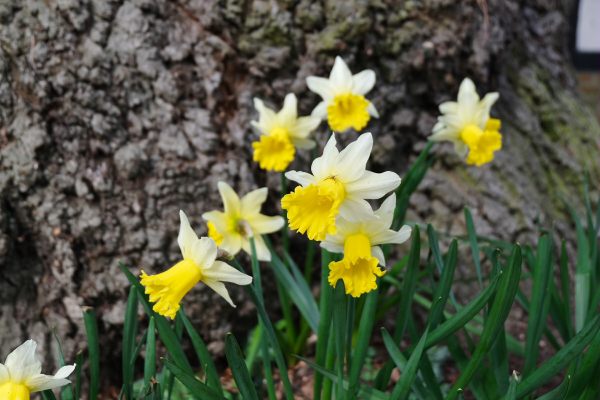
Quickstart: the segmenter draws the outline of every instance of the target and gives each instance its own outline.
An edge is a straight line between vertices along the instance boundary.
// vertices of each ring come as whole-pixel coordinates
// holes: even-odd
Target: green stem
[[[283,246],[286,252],[289,252],[289,233],[288,224],[285,224],[282,230],[282,238]],[[285,196],[288,192],[288,182],[286,176],[285,178],[285,173],[281,173],[281,197]],[[286,210],[282,209],[282,216],[286,222],[287,220],[287,214]]]
[[[331,317],[332,307],[332,297],[333,291],[328,282],[327,276],[328,266],[331,260],[331,256],[329,252],[323,249],[321,252],[322,273],[321,280],[320,305],[320,317],[317,334],[316,355],[315,360],[318,365],[326,365],[326,359],[327,349],[333,347],[328,344],[330,336]],[[321,400],[321,391],[323,387],[323,375],[315,372],[313,396],[315,400]],[[328,400],[331,397],[323,397]]]
[[[337,376],[336,399],[344,399],[347,397],[343,386],[344,378],[344,367],[347,329],[346,321],[347,317],[347,297],[344,286],[343,281],[338,281],[334,293],[334,307],[335,309],[333,315],[334,337],[336,357],[336,368]]]

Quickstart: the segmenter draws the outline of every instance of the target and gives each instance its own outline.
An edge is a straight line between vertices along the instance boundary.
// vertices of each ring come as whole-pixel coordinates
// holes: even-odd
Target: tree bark
[[[304,85],[307,75],[327,75],[337,54],[343,56],[355,73],[368,67],[376,70],[378,82],[370,97],[382,116],[368,125],[376,141],[371,161],[373,170],[393,169],[402,175],[430,135],[440,102],[455,98],[459,82],[467,75],[475,81],[480,92],[499,91],[502,97],[492,113],[503,120],[504,147],[492,164],[481,168],[467,167],[447,145],[435,146],[439,159],[413,199],[409,220],[430,222],[443,232],[464,234],[462,207],[471,206],[479,233],[524,242],[535,235],[539,227],[554,224],[559,233],[570,235],[561,197],[580,205],[579,194],[584,170],[597,182],[600,174],[598,153],[600,126],[578,97],[567,50],[569,4],[548,0],[465,1],[203,0],[2,0],[0,8],[0,356],[29,336],[38,340],[50,363],[56,351],[50,332],[55,327],[69,358],[85,346],[81,306],[93,306],[99,315],[104,363],[120,366],[119,350],[127,283],[117,266],[119,261],[154,273],[168,267],[177,259],[178,209],[185,209],[198,233],[207,231],[200,218],[202,212],[221,207],[215,182],[225,180],[242,193],[267,183],[271,188],[270,211],[276,213],[279,176],[262,172],[252,163],[250,120],[256,117],[252,104],[253,95],[278,108],[289,90],[299,95],[301,114],[308,114],[319,100]],[[197,288],[183,302],[215,352],[221,351],[223,334],[242,318],[254,321],[241,289],[231,288],[239,308],[233,309],[206,288]],[[309,160],[306,154],[291,167],[306,170]],[[318,135],[322,147],[328,132],[323,124]]]

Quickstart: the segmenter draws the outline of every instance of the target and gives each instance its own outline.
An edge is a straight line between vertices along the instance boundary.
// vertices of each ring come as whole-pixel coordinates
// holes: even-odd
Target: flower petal
[[[239,197],[227,183],[223,181],[218,181],[218,189],[222,199],[225,213],[230,215],[235,214],[239,214],[241,211],[241,206]]]
[[[372,209],[368,202],[360,198],[352,197],[347,196],[344,200],[340,206],[339,211],[339,216],[351,222],[355,222],[372,214]]]
[[[265,187],[251,191],[241,198],[241,213],[242,217],[253,214],[259,213],[263,203],[266,201],[268,193],[268,189]]]
[[[395,192],[386,198],[377,211],[373,213],[384,221],[389,221],[388,225],[387,223],[388,228],[391,224],[395,210],[396,206],[396,197]]]
[[[334,89],[329,79],[321,77],[313,76],[309,76],[306,80],[307,85],[309,90],[317,94],[326,101],[334,97]]]
[[[327,115],[327,106],[328,104],[324,101],[322,101],[315,107],[311,113],[311,117],[319,118],[321,120],[325,119]]]
[[[252,276],[247,275],[233,267],[224,262],[220,261],[215,261],[212,268],[205,271],[205,277],[211,281],[230,282],[239,285],[249,285],[252,281]]]
[[[324,248],[326,250],[333,253],[338,253],[342,254],[343,252],[343,242],[342,244],[336,243],[332,241],[328,241],[327,239],[324,241],[320,242],[320,247]]]
[[[371,133],[367,132],[359,136],[358,139],[351,143],[343,150],[339,154],[338,160],[336,167],[336,174],[342,182],[346,183],[354,181],[360,178],[365,173],[366,165],[372,149],[373,143],[373,139]]]
[[[322,155],[314,160],[311,166],[311,170],[317,181],[328,177],[332,169],[336,164],[338,159],[339,153],[337,149],[336,144],[335,134],[332,134],[325,147]]]
[[[314,140],[310,139],[301,138],[297,138],[291,137],[293,145],[298,148],[307,150],[312,149],[316,146],[316,142]]]
[[[14,350],[8,355],[4,364],[8,370],[13,381],[19,381],[27,378],[28,376],[38,374],[41,372],[41,365],[35,356],[35,351],[38,344],[33,340],[29,339]]]
[[[334,65],[331,71],[329,79],[333,88],[335,94],[340,93],[347,92],[351,92],[352,82],[352,74],[350,70],[347,65],[341,57],[337,56],[335,60]]]
[[[228,230],[227,234],[223,234],[223,240],[219,247],[220,248],[228,253],[232,256],[236,255],[242,247],[242,237],[240,234],[229,231]]]
[[[256,256],[259,261],[264,261],[268,262],[271,261],[271,253],[263,239],[261,235],[254,236]],[[243,240],[242,246],[245,252],[251,255],[252,253],[249,240]]]
[[[391,171],[387,171],[382,173],[375,173],[371,171],[366,171],[361,178],[355,181],[346,184],[346,190],[347,196],[350,196],[363,199],[377,199],[382,197],[386,194],[397,188],[401,181],[400,177],[395,173]]]
[[[285,96],[283,107],[277,115],[279,122],[286,125],[290,122],[297,120],[297,99],[294,93],[290,93]]]
[[[353,83],[352,88],[353,93],[364,95],[370,91],[374,87],[376,79],[375,71],[368,69],[355,74],[352,78]]]
[[[313,116],[305,116],[299,118],[296,120],[292,130],[290,131],[290,135],[292,138],[292,140],[302,138],[307,138],[313,130],[314,131],[318,126],[321,122],[320,118]]]
[[[6,382],[10,379],[10,374],[8,370],[4,364],[0,363],[0,385],[1,385]]]
[[[373,103],[369,102],[367,109],[367,110],[369,114],[370,115],[375,118],[379,118],[379,114]]]
[[[26,385],[29,389],[31,393],[52,389],[64,386],[70,384],[70,380],[62,378],[57,378],[52,376],[41,374],[39,374],[30,378],[26,381]]]
[[[411,227],[405,224],[399,231],[395,231],[390,229],[383,231],[379,232],[371,237],[372,244],[384,244],[389,243],[398,244],[403,243],[409,239],[412,231]]]
[[[212,266],[215,261],[217,253],[217,248],[216,244],[213,239],[207,237],[203,237],[194,241],[190,256],[190,259],[192,259],[196,265],[202,269],[209,268]]]
[[[195,232],[194,232],[184,211],[180,210],[179,214],[180,216],[180,226],[179,233],[177,239],[182,255],[184,259],[189,258],[193,258],[192,250],[198,238]]]
[[[233,307],[235,308],[236,306],[233,302],[224,284],[221,282],[214,280],[213,280],[208,279],[203,281],[205,284],[222,297]]]
[[[285,177],[290,180],[298,183],[302,186],[306,186],[316,182],[316,180],[314,176],[308,173],[299,171],[287,171],[289,172],[285,173]]]
[[[259,114],[259,118],[258,122],[253,121],[253,124],[260,132],[265,134],[270,132],[274,126],[277,120],[277,114],[271,109],[265,106],[262,100],[254,97],[254,106]]]
[[[377,258],[378,261],[380,265],[385,267],[386,263],[384,254],[382,250],[379,246],[375,246],[371,247],[371,252],[373,257]]]
[[[268,216],[261,214],[257,214],[247,218],[247,222],[249,223],[253,233],[257,235],[270,233],[275,232],[281,229],[285,223],[284,219],[280,216]]]

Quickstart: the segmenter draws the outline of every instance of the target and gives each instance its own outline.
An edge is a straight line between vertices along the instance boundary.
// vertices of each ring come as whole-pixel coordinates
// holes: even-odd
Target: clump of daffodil
[[[465,78],[460,85],[457,102],[451,101],[442,103],[439,108],[442,115],[438,117],[438,121],[433,129],[433,133],[430,139],[434,141],[448,141],[453,142],[456,152],[462,157],[466,157],[467,164],[480,166],[493,160],[495,151],[502,148],[502,136],[499,131],[501,126],[500,119],[490,118],[490,109],[500,96],[495,92],[486,94],[481,101],[474,84],[469,78]]]
[[[332,135],[325,147],[322,156],[314,160],[311,167],[312,174],[296,171],[290,171],[285,174],[287,178],[300,184],[295,190],[282,198],[282,208],[286,210],[290,228],[308,236],[312,240],[323,241],[326,235],[336,233],[336,219],[338,215],[350,221],[355,221],[363,215],[368,215],[372,210],[366,199],[378,199],[396,188],[400,183],[400,178],[396,173],[389,171],[377,173],[366,170],[366,164],[371,152],[373,141],[371,133],[364,133],[341,152],[337,151],[335,136]]]
[[[198,282],[202,282],[219,294],[228,302],[235,307],[223,282],[230,282],[239,285],[249,285],[253,278],[232,267],[224,262],[216,260],[217,254],[217,247],[213,239],[206,237],[199,238],[192,229],[185,213],[180,210],[180,228],[177,240],[182,254],[183,259],[165,272],[154,275],[147,275],[142,269],[141,274],[141,283],[145,288],[145,293],[149,295],[150,302],[154,303],[153,310],[159,314],[173,319],[180,307],[181,300]]]
[[[320,119],[313,116],[297,117],[297,100],[295,95],[291,93],[285,96],[283,107],[278,113],[268,107],[258,98],[254,98],[254,105],[259,114],[259,120],[250,122],[261,135],[259,140],[252,143],[254,151],[253,160],[259,163],[262,169],[281,172],[285,170],[295,157],[296,148],[309,149],[315,147],[315,142],[307,137],[315,130],[320,123]]]
[[[331,129],[336,132],[342,132],[352,128],[357,131],[362,130],[368,123],[371,117],[378,118],[378,113],[374,105],[364,97],[373,87],[376,79],[374,71],[365,70],[353,75],[342,58],[337,56],[329,78],[311,76],[307,77],[307,85],[309,89],[322,97],[322,102],[317,105],[312,114],[322,119],[326,118]]]
[[[37,343],[32,340],[27,340],[8,355],[4,364],[0,364],[0,399],[5,400],[29,400],[31,393],[47,390],[60,387],[71,383],[67,378],[75,369],[75,365],[69,365],[61,367],[54,376],[45,375],[41,373],[41,364],[37,359],[35,354]]]
[[[343,260],[329,263],[329,273],[328,280],[330,285],[334,287],[339,279],[343,279],[346,293],[354,297],[358,297],[377,288],[377,277],[383,276],[385,272],[378,265],[385,266],[384,254],[379,245],[390,243],[397,244],[405,242],[410,236],[411,228],[405,224],[398,232],[390,229],[393,219],[396,202],[395,195],[390,195],[378,210],[367,215],[356,221],[352,222],[340,217],[337,222],[337,230],[336,234],[326,236],[325,240],[321,242],[321,246],[330,252],[343,253]]]
[[[262,261],[270,261],[271,255],[261,235],[277,231],[283,227],[285,221],[279,216],[267,216],[260,213],[262,205],[266,200],[268,192],[268,188],[261,188],[248,193],[240,199],[230,186],[224,182],[218,182],[218,188],[224,207],[224,211],[214,211],[206,212],[202,216],[208,223],[208,235],[215,240],[219,248],[227,252],[231,255],[235,255],[242,249],[251,255],[250,237],[254,240],[257,258]]]

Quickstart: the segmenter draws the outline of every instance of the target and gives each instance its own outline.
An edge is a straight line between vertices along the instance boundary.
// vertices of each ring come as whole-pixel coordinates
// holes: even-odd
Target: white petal
[[[211,267],[215,261],[217,253],[217,247],[213,239],[208,237],[202,237],[202,238],[195,240],[191,252],[191,259],[195,262],[197,266],[203,269]]]
[[[241,198],[241,213],[242,217],[252,214],[259,213],[263,203],[266,201],[268,193],[268,189],[265,187],[251,191]]]
[[[72,364],[74,365],[66,365],[62,367],[55,373],[54,378],[63,379],[63,378],[67,378],[75,369],[76,368],[76,364]]]
[[[295,147],[302,149],[308,150],[312,149],[316,146],[316,142],[314,140],[310,139],[300,138],[296,138],[292,137],[292,141]]]
[[[375,246],[371,247],[371,252],[374,257],[377,258],[380,265],[385,267],[386,263],[385,261],[385,257],[382,249],[378,246]]]
[[[70,380],[62,378],[57,378],[47,375],[39,374],[34,376],[27,380],[26,384],[32,393],[61,387],[70,384]]]
[[[358,137],[358,139],[351,143],[343,150],[339,153],[338,162],[335,168],[338,176],[344,183],[354,181],[360,178],[365,173],[366,165],[372,149],[373,143],[373,139],[371,133],[364,133]]]
[[[363,199],[347,196],[344,200],[340,206],[339,212],[339,216],[351,222],[359,221],[364,218],[368,218],[373,212],[371,207],[369,203]]]
[[[304,116],[306,117],[301,117],[296,120],[292,130],[291,129],[290,135],[292,138],[292,140],[300,138],[307,138],[313,130],[314,131],[319,125],[322,119],[312,116]]]
[[[335,253],[343,253],[343,244],[341,245],[337,243],[335,243],[331,241],[322,241],[319,246],[330,252]]]
[[[218,183],[218,189],[222,199],[225,213],[230,215],[235,214],[239,214],[241,211],[240,199],[230,186],[226,182],[220,181]]]
[[[281,216],[268,216],[261,214],[250,216],[247,220],[250,225],[254,234],[266,234],[278,231],[282,228],[285,222]]]
[[[224,262],[220,261],[215,261],[212,268],[205,271],[205,278],[211,281],[230,282],[239,285],[249,285],[252,281],[252,276],[247,275]]]
[[[388,228],[392,221],[396,206],[396,196],[394,192],[389,196],[388,196],[377,211],[375,211],[375,215],[379,217],[385,221],[389,221]]]
[[[1,385],[10,379],[10,374],[8,370],[4,365],[5,364],[0,363],[0,385]]]
[[[314,176],[308,173],[299,171],[289,171],[285,173],[285,177],[290,180],[298,183],[302,186],[307,186],[311,184],[316,182],[316,180]]]
[[[203,219],[214,224],[218,232],[224,232],[228,230],[228,218],[226,214],[220,211],[213,210],[213,211],[206,212],[201,215]]]
[[[334,97],[334,92],[332,84],[327,78],[313,76],[309,76],[306,81],[307,85],[310,90],[318,95],[325,100],[328,100]]]
[[[232,256],[236,255],[242,247],[242,237],[240,234],[232,232],[226,232],[226,234],[223,234],[223,241],[218,248],[220,248],[228,253]]]
[[[351,91],[352,85],[352,74],[350,70],[347,65],[341,57],[337,56],[334,63],[329,79],[333,87],[334,93],[347,92]]]
[[[466,157],[468,152],[468,146],[463,142],[459,140],[455,140],[457,141],[454,141],[454,149],[457,154],[462,158]]]
[[[462,82],[459,88],[458,97],[458,103],[462,106],[471,107],[475,105],[479,101],[479,97],[476,91],[474,83],[468,78],[465,78]]]
[[[448,102],[441,103],[439,106],[439,110],[442,114],[457,113],[458,111],[458,103],[453,101],[446,101]]]
[[[276,122],[277,116],[275,112],[271,109],[265,106],[263,102],[259,98],[254,98],[254,108],[258,111],[259,115],[259,120],[253,125],[262,133],[267,133],[271,131]]]
[[[311,170],[316,179],[319,180],[326,178],[331,174],[333,168],[336,164],[338,160],[339,152],[337,149],[336,144],[335,134],[332,134],[325,147],[322,156],[315,159],[311,166]]]
[[[368,70],[364,70],[354,75],[352,79],[353,83],[352,91],[357,94],[364,95],[370,91],[374,87],[376,79],[375,71],[369,69]]]
[[[370,115],[375,118],[379,118],[379,115],[377,110],[373,104],[374,103],[369,102],[367,110],[369,114]]]
[[[398,244],[403,243],[409,239],[411,234],[412,229],[409,225],[404,225],[398,232],[394,231],[390,229],[382,231],[371,237],[372,244],[384,244],[389,243]]]
[[[297,116],[297,97],[292,93],[290,93],[285,96],[283,107],[277,116],[279,121],[283,124],[287,124],[296,120]]]
[[[395,172],[388,171],[381,173],[375,173],[371,171],[366,171],[361,178],[355,181],[346,184],[346,191],[348,196],[351,196],[364,199],[378,199],[397,188],[401,181],[400,177]]]
[[[4,364],[8,370],[13,381],[19,381],[26,378],[31,375],[39,374],[41,371],[41,363],[36,359],[35,354],[37,343],[30,339],[19,346],[8,355]]]
[[[259,261],[264,261],[268,262],[271,261],[271,255],[270,251],[266,245],[261,235],[254,236],[256,256]],[[243,248],[244,246],[246,252],[251,255],[251,250],[250,245],[248,240],[243,243]]]
[[[231,298],[225,286],[222,282],[221,282],[208,279],[203,281],[203,282],[218,294],[224,298],[232,307],[236,307]]]
[[[177,239],[183,258],[193,258],[192,250],[198,238],[196,234],[193,230],[185,213],[181,209],[179,213],[180,217],[180,226],[179,233]]]
[[[327,115],[327,108],[328,104],[324,101],[322,101],[315,107],[311,113],[312,118],[313,117],[318,118],[321,120],[325,119]]]

